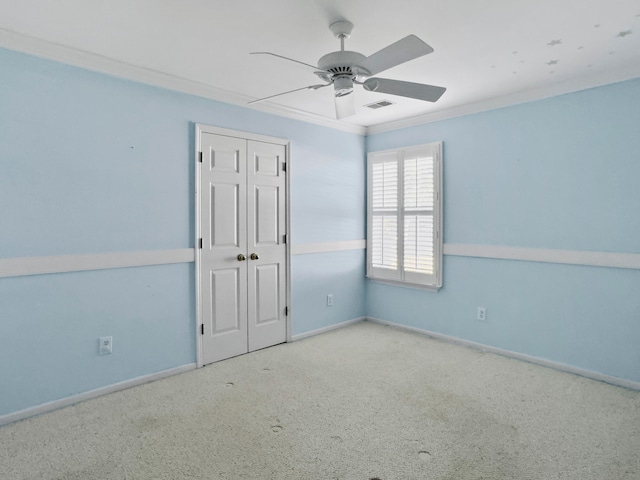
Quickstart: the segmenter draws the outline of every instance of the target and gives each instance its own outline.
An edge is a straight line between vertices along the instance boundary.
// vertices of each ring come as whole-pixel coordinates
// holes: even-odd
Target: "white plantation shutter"
[[[398,255],[399,199],[399,163],[395,154],[388,156],[383,156],[371,164],[371,176],[370,196],[371,212],[370,227],[372,232],[370,245],[371,263],[376,275],[382,278],[401,280]]]
[[[374,278],[434,287],[441,287],[441,258],[442,244],[440,232],[441,228],[441,143],[436,143],[398,151],[370,153],[369,158],[368,181],[368,228],[367,275]]]
[[[398,266],[397,249],[397,217],[380,215],[373,217],[373,230],[372,255],[372,262],[376,267],[396,270]]]
[[[434,158],[426,157],[419,157],[405,158],[404,163],[404,256],[403,262],[405,274],[404,280],[413,283],[420,283],[431,280],[425,277],[433,276],[434,270],[434,226],[433,222],[434,206]]]

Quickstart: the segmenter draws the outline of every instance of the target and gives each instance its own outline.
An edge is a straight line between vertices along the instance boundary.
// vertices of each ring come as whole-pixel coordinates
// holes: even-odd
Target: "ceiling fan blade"
[[[258,99],[248,102],[248,104],[252,104],[276,97],[303,90],[309,89],[314,90],[325,87],[331,85],[331,82],[326,84],[321,84],[308,86],[295,89]]]
[[[277,54],[269,52],[250,52],[251,55],[269,55],[284,59],[290,61],[300,64],[304,65],[318,71],[324,72],[325,71],[318,68],[319,67],[303,62],[287,57]]]
[[[335,96],[335,100],[336,118],[339,120],[351,116],[355,114],[355,101],[353,92],[347,95],[339,96]]]
[[[408,36],[384,48],[368,57],[359,65],[365,69],[372,75],[376,74],[383,71],[406,62],[433,52],[433,48],[414,35],[408,35]]]
[[[436,102],[445,92],[447,88],[411,82],[380,78],[368,78],[363,84],[364,90],[395,95],[432,102]]]

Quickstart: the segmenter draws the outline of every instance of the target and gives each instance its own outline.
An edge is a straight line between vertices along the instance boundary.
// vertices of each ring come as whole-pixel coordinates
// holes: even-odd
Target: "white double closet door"
[[[286,217],[285,145],[209,133],[199,128],[199,143],[202,154],[200,167],[199,214],[201,244],[198,273],[200,290],[201,326],[201,363],[206,364],[281,343],[286,341],[287,264],[285,239]]]

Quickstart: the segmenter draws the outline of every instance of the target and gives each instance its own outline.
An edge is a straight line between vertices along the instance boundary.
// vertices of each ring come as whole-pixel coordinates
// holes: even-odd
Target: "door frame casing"
[[[286,165],[285,178],[285,232],[286,237],[285,250],[285,258],[286,266],[285,270],[286,302],[288,313],[285,318],[286,328],[286,342],[292,342],[291,284],[291,268],[290,264],[291,250],[290,219],[290,170],[291,166],[290,141],[280,138],[196,123],[195,128],[195,156],[194,160],[195,178],[195,235],[194,239],[195,251],[195,285],[196,319],[195,331],[196,337],[196,364],[198,368],[204,366],[201,327],[203,323],[203,311],[201,286],[201,250],[199,246],[201,236],[201,213],[200,209],[201,195],[200,187],[202,162],[200,162],[201,146],[201,134],[206,133],[280,145],[285,148],[285,161]]]

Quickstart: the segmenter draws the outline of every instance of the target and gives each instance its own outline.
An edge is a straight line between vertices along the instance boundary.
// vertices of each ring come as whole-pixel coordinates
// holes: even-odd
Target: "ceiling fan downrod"
[[[330,29],[336,38],[340,38],[340,51],[333,52],[326,55],[321,58],[318,63],[319,67],[324,71],[317,74],[326,81],[333,83],[334,87],[334,92],[336,97],[343,97],[352,93],[354,81],[357,81],[358,72],[356,66],[359,62],[365,59],[364,55],[358,53],[345,50],[345,39],[350,38],[353,27],[353,23],[346,21],[338,21],[330,25]]]
[[[354,26],[351,22],[347,21],[338,21],[333,23],[329,27],[335,37],[339,38],[341,42],[341,51],[344,51],[344,41],[350,37],[353,30]]]

